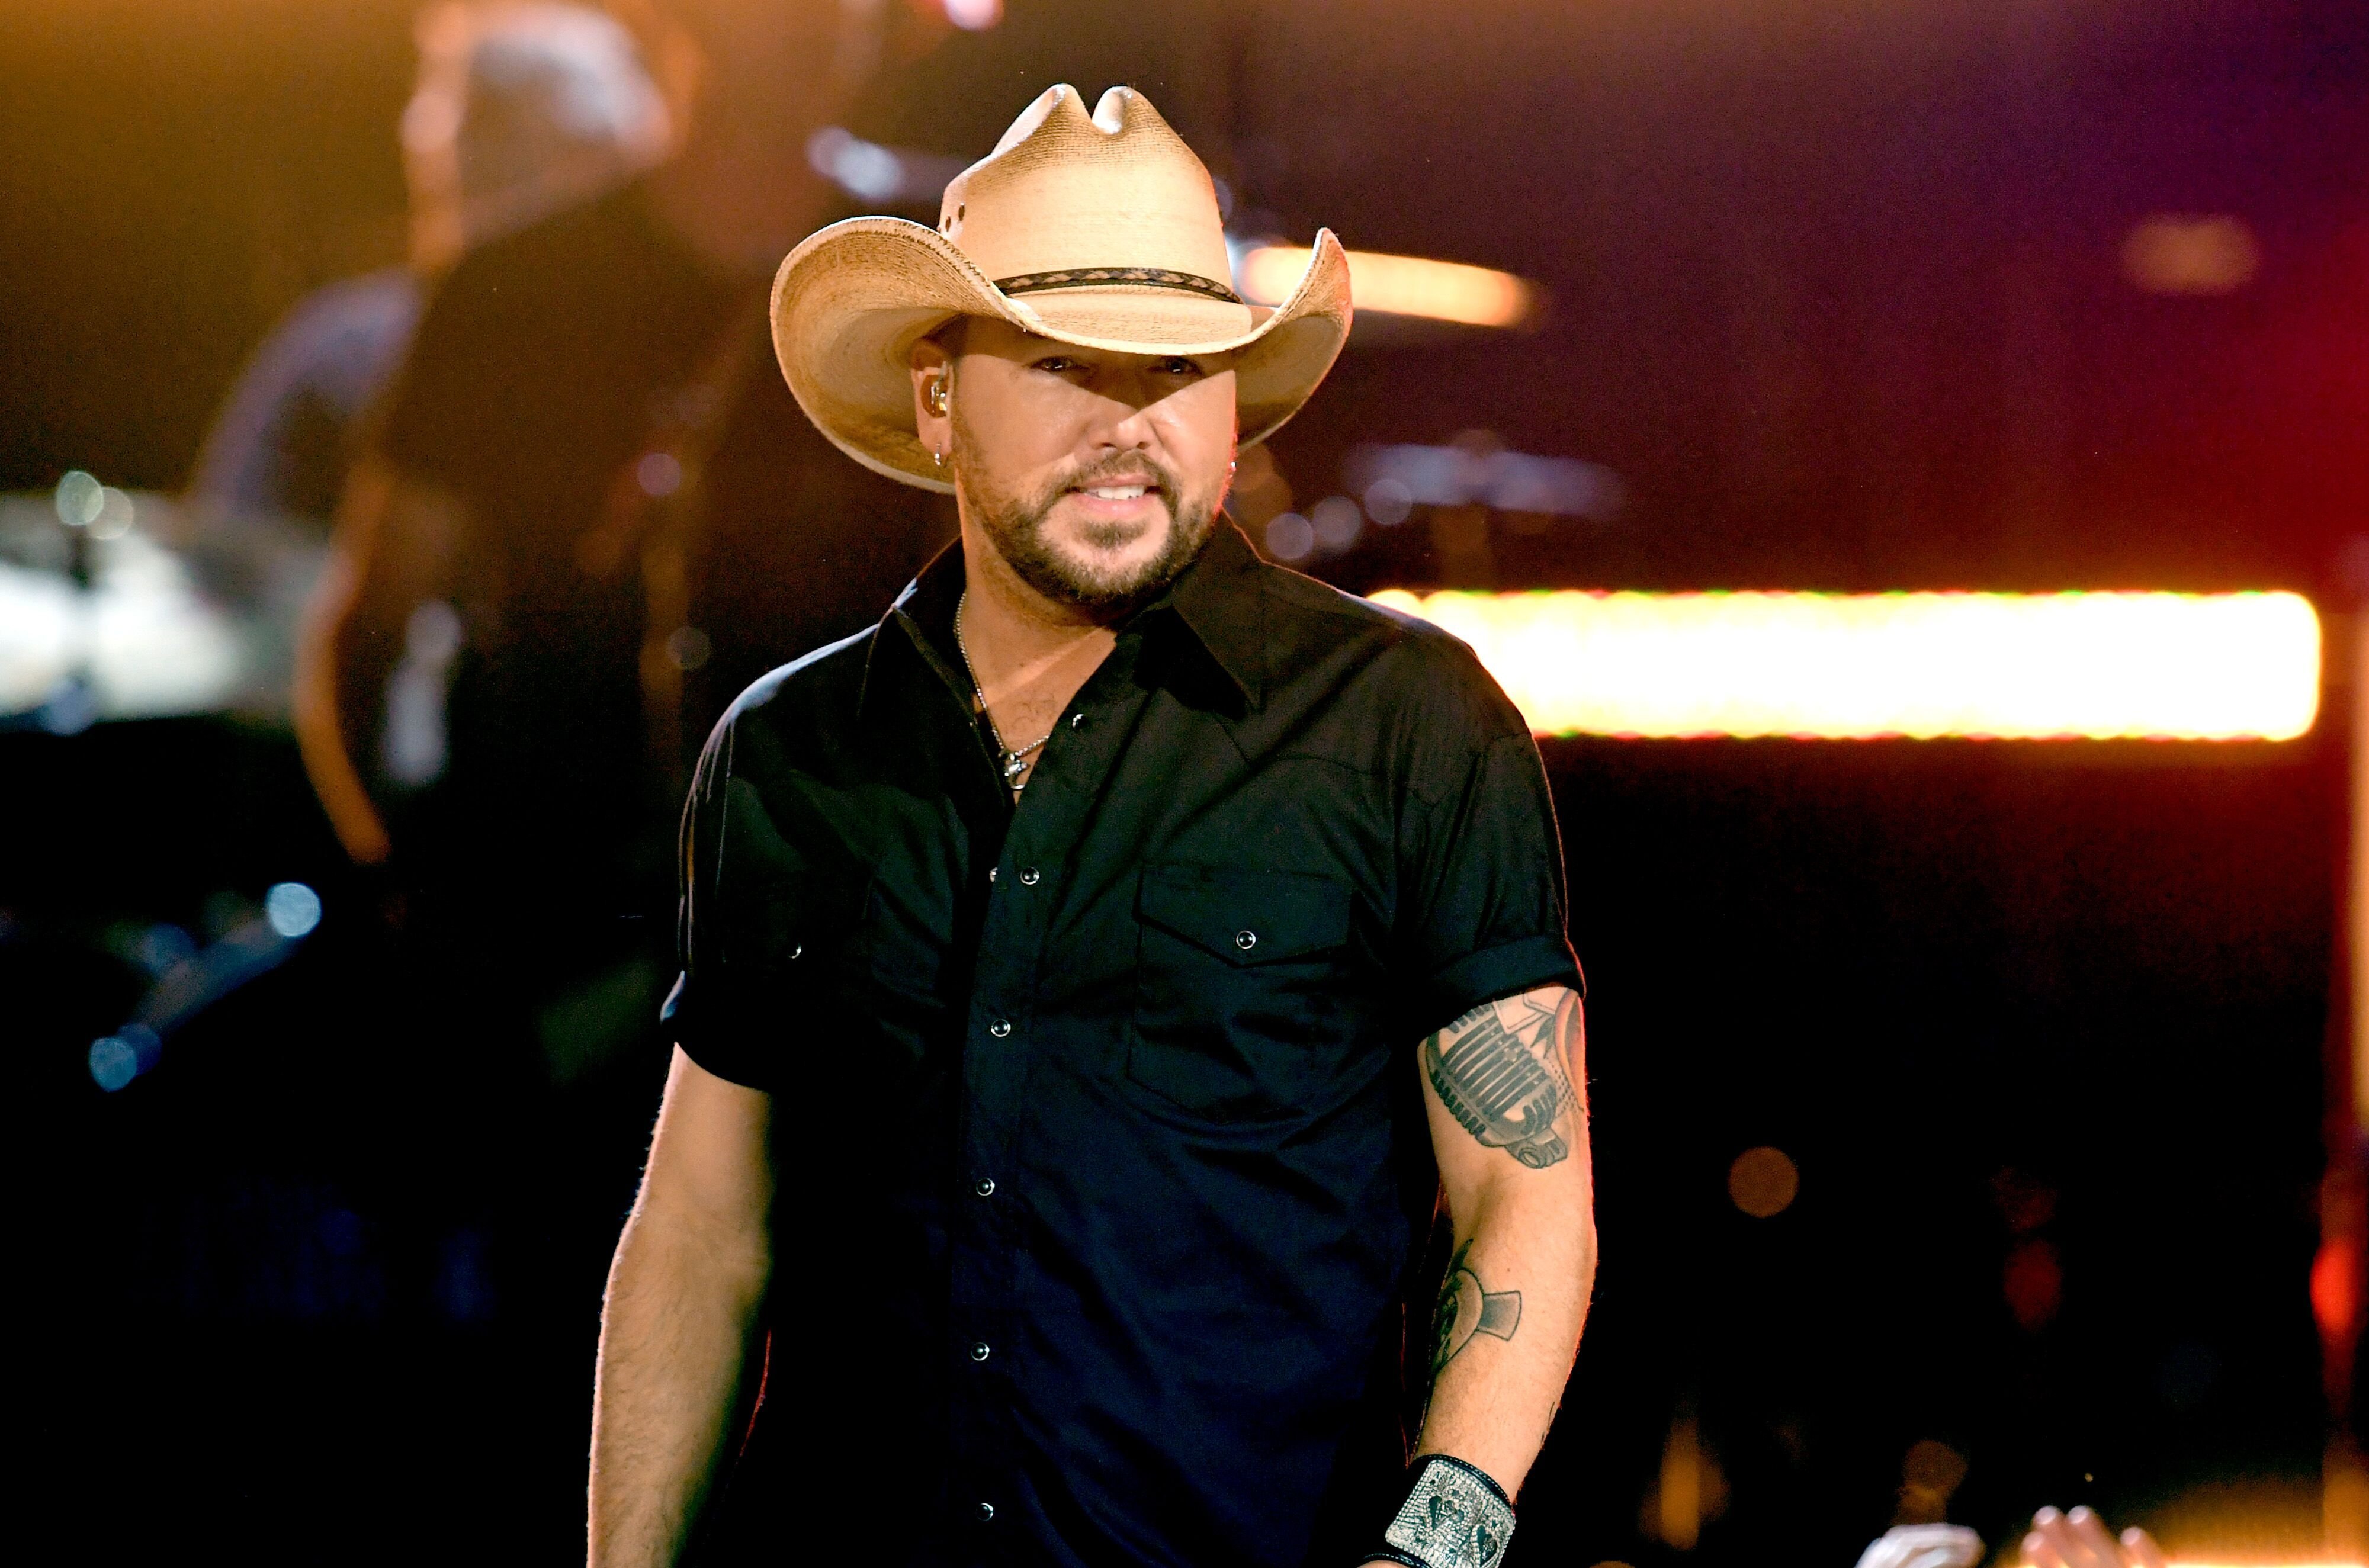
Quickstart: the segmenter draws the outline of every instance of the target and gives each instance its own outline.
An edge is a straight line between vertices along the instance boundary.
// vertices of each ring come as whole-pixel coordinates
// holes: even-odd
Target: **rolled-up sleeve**
[[[1402,863],[1405,900],[1399,927],[1400,955],[1417,1013],[1415,1035],[1428,1034],[1481,1003],[1551,983],[1584,990],[1582,972],[1567,939],[1562,853],[1549,787],[1536,746],[1526,730],[1494,725],[1494,735],[1433,737],[1431,777],[1415,781],[1418,808],[1409,815]],[[1513,709],[1491,685],[1487,706],[1511,716]],[[1470,679],[1488,680],[1475,668]]]
[[[704,747],[684,810],[680,836],[677,944],[680,974],[660,1012],[670,1039],[705,1070],[734,1082],[766,1091],[771,1088],[756,1030],[750,1028],[746,965],[732,963],[735,949],[744,947],[732,929],[727,857],[737,849],[732,811],[734,722],[728,715]]]

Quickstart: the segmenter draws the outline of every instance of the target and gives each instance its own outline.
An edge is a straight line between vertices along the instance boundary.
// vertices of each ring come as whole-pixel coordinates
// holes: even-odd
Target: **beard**
[[[1173,470],[1143,455],[1117,455],[1078,467],[1025,494],[1000,490],[956,458],[956,481],[981,531],[1022,580],[1050,600],[1104,615],[1123,612],[1157,593],[1192,564],[1212,531],[1224,493],[1222,484],[1202,498],[1187,497]],[[1048,535],[1049,512],[1069,491],[1139,475],[1148,470],[1169,519],[1161,550],[1139,564],[1116,567],[1064,553]],[[1076,535],[1089,551],[1116,550],[1140,536],[1137,524],[1082,525]],[[964,437],[957,415],[956,451],[975,450]]]

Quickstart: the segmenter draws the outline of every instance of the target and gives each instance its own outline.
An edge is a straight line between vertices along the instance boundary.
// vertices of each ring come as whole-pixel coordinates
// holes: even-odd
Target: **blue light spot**
[[[281,937],[292,940],[307,935],[318,925],[322,912],[321,899],[312,888],[301,883],[286,882],[272,886],[266,893],[264,903],[265,917],[271,929]]]
[[[126,1024],[117,1032],[116,1037],[131,1047],[134,1055],[135,1074],[147,1072],[155,1067],[161,1057],[163,1042],[158,1031],[147,1024],[136,1022]]]
[[[137,1076],[139,1070],[138,1055],[133,1046],[119,1036],[109,1036],[96,1039],[88,1049],[88,1069],[95,1082],[104,1091],[113,1093],[125,1087]]]

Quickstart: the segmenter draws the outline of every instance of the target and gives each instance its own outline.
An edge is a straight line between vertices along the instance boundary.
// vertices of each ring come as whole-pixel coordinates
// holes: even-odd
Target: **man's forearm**
[[[589,1507],[591,1568],[664,1568],[676,1561],[714,1483],[739,1402],[769,1263],[761,1243],[722,1244],[667,1215],[638,1207],[622,1236],[605,1296],[596,1381]]]
[[[1596,1253],[1594,1228],[1552,1189],[1491,1193],[1467,1216],[1456,1216],[1456,1245],[1436,1311],[1432,1348],[1433,1388],[1416,1452],[1449,1454],[1485,1470],[1510,1494],[1516,1493],[1540,1448],[1569,1377],[1592,1291]]]
[[[1518,1491],[1543,1441],[1571,1370],[1591,1294],[1596,1265],[1591,1162],[1585,1091],[1585,1024],[1580,997],[1563,986],[1546,986],[1474,1008],[1424,1041],[1417,1056],[1454,1242],[1452,1260],[1436,1307],[1432,1357],[1433,1390],[1417,1452],[1445,1454],[1482,1469],[1510,1495]]]

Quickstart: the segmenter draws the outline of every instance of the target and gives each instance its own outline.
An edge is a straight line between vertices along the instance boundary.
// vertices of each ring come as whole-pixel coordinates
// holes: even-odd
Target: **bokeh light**
[[[1332,496],[1317,503],[1309,514],[1317,542],[1328,551],[1344,551],[1355,544],[1364,526],[1364,513],[1357,502],[1343,496]]]
[[[1289,562],[1302,561],[1313,553],[1317,541],[1316,531],[1309,520],[1297,512],[1285,512],[1275,517],[1267,524],[1265,535],[1267,551],[1275,559]]]
[[[59,521],[69,528],[86,528],[97,520],[105,506],[104,486],[88,472],[70,469],[61,479],[55,489],[54,503]]]
[[[949,21],[958,28],[967,30],[982,30],[992,28],[1001,19],[1003,9],[1001,0],[944,0],[943,10]]]
[[[88,1070],[93,1080],[103,1091],[113,1093],[121,1090],[132,1082],[138,1071],[136,1053],[132,1046],[118,1036],[108,1036],[94,1041],[87,1053]]]
[[[2128,280],[2144,292],[2164,295],[2209,296],[2227,294],[2242,287],[2255,276],[2260,266],[2260,248],[2249,225],[2234,215],[2156,214],[2137,223],[2127,236],[2121,256]]]
[[[2321,653],[2318,618],[2307,601],[2286,591],[2203,595],[2154,592],[1814,594],[1791,592],[1641,593],[1570,591],[1499,594],[1384,590],[1374,601],[1432,621],[1468,642],[1539,734],[1661,737],[2288,739],[2307,733],[2318,713]]]
[[[1763,1219],[1771,1218],[1789,1207],[1799,1194],[1799,1171],[1790,1157],[1775,1147],[1760,1146],[1745,1150],[1733,1161],[1728,1174],[1728,1194],[1736,1207],[1749,1216]]]
[[[316,928],[322,916],[322,903],[315,890],[301,882],[283,882],[269,887],[264,899],[265,921],[278,935],[292,940],[305,936]]]
[[[636,483],[645,494],[655,498],[660,498],[672,495],[681,486],[682,472],[680,461],[670,453],[652,451],[640,458],[635,468]]]
[[[1410,487],[1397,478],[1381,478],[1368,486],[1362,494],[1366,512],[1376,523],[1388,527],[1403,522],[1412,511],[1413,498]]]

